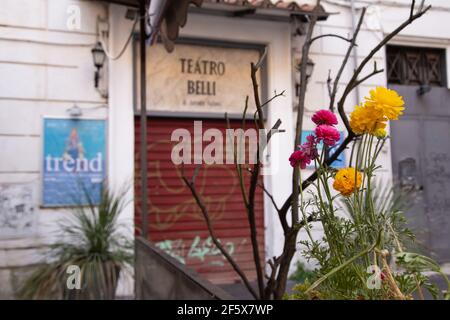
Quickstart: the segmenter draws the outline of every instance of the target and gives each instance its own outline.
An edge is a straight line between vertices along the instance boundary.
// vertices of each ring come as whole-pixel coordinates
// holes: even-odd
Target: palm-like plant
[[[118,217],[126,205],[125,192],[114,193],[105,187],[102,192],[99,205],[95,205],[90,196],[86,192],[87,206],[80,206],[75,209],[74,215],[60,223],[61,239],[50,246],[47,258],[48,263],[40,265],[30,276],[26,281],[19,294],[22,298],[31,299],[61,298],[66,299],[114,299],[120,272],[129,272],[133,259],[132,249],[134,244],[125,236],[121,225],[118,221]],[[81,289],[69,289],[67,285],[71,279],[68,270],[69,266],[76,266],[80,269]]]

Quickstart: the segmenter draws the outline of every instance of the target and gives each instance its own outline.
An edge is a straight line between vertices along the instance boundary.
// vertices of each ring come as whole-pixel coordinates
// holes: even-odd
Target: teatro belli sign
[[[242,114],[247,94],[253,102],[252,85],[250,75],[250,63],[259,61],[260,53],[259,49],[237,47],[190,44],[181,44],[175,45],[175,50],[170,54],[166,52],[162,45],[158,44],[150,48],[147,58],[147,97],[147,106],[149,110],[164,111],[197,112],[210,112],[223,114],[225,112],[232,114]],[[249,115],[252,108],[253,103],[249,103]]]

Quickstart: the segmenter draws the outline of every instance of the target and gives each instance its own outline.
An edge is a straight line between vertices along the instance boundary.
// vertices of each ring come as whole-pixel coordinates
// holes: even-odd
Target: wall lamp
[[[308,59],[306,69],[306,76],[308,80],[311,76],[312,76],[315,64],[311,59]],[[299,67],[300,69],[300,64]]]
[[[308,58],[307,64],[306,67],[306,81],[308,81],[311,76],[312,76],[315,64],[312,60]],[[300,86],[299,80],[300,82],[300,77],[301,59],[296,65],[296,72],[297,70],[296,77],[296,96],[300,95],[299,94]]]
[[[100,71],[104,64],[106,58],[106,54],[100,42],[97,42],[95,46],[93,47],[91,51],[93,58],[94,65],[96,68],[95,76],[94,78],[95,88],[98,88],[100,77]]]

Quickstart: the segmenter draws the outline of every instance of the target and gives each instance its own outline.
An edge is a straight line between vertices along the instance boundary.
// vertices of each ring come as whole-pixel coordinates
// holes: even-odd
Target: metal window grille
[[[442,87],[446,85],[445,66],[445,50],[441,49],[398,46],[387,46],[387,76],[389,84],[414,85],[423,85],[438,86]]]

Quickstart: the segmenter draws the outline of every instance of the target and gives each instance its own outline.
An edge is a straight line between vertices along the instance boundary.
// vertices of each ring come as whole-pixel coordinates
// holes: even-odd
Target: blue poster
[[[331,165],[332,167],[337,168],[342,168],[346,166],[345,161],[345,152],[342,152],[339,156]],[[340,135],[340,139],[339,143],[338,143],[330,149],[330,154],[331,156],[336,149],[337,149],[340,144],[342,144],[345,138],[344,133],[343,131],[339,131]],[[302,145],[306,141],[306,137],[309,135],[314,134],[314,131],[308,130],[306,131],[302,131],[301,142]],[[317,147],[319,155],[321,154],[323,146],[323,145],[322,141]],[[314,162],[311,162],[312,163],[306,167],[308,168],[314,168]]]
[[[102,187],[105,177],[106,162],[105,143],[105,120],[55,119],[46,118],[43,125],[43,206],[73,206],[99,203]]]

